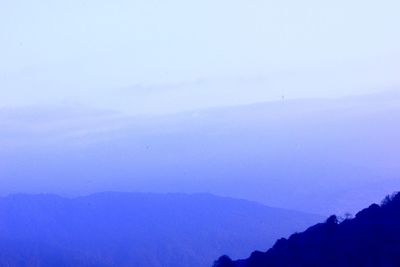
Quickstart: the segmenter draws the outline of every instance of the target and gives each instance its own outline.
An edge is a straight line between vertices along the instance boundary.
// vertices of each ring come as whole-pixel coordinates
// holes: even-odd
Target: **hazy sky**
[[[394,0],[369,1],[364,0],[306,1],[285,0],[281,1],[255,0],[184,1],[138,0],[79,0],[60,1],[42,0],[1,0],[0,5],[0,106],[55,105],[78,105],[119,110],[131,113],[162,113],[224,105],[231,105],[280,99],[283,94],[288,98],[341,96],[397,88],[400,83],[400,15],[400,1]]]
[[[398,187],[399,130],[400,52],[400,2],[396,0],[277,1],[259,0],[209,0],[195,1],[173,0],[79,0],[0,0],[0,185],[0,195],[12,192],[29,192],[84,193],[108,190],[206,192],[252,199],[276,206],[313,211],[344,209],[348,203],[354,203],[350,210],[372,202]],[[203,108],[229,106],[277,100],[274,104],[263,104],[198,111]],[[370,95],[344,98],[283,101],[299,98],[323,98],[372,93]],[[143,113],[163,116],[129,116]],[[196,110],[191,112],[169,115],[183,110]]]

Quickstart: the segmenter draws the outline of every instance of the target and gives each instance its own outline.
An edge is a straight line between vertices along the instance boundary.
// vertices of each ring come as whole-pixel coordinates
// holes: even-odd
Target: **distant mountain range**
[[[193,194],[109,193],[100,193],[84,197],[74,198],[65,198],[54,195],[29,195],[21,194],[0,198],[0,266],[20,267],[27,266],[53,267],[70,266],[107,266],[190,267],[210,266],[215,258],[222,254],[228,254],[243,258],[253,248],[264,249],[271,245],[273,241],[294,231],[298,231],[321,220],[319,216],[299,212],[267,207],[250,201],[219,197],[207,194]]]
[[[338,99],[315,99],[293,100],[202,110],[162,116],[128,116],[112,112],[87,109],[50,107],[0,108],[0,196],[19,192],[34,193],[46,192],[61,195],[78,196],[105,191],[155,192],[159,193],[174,192],[194,193],[203,192],[256,201],[271,206],[324,215],[354,213],[369,204],[380,200],[381,196],[400,186],[399,142],[400,130],[400,90],[369,96],[357,96]]]
[[[254,251],[248,259],[244,260],[233,261],[227,256],[223,256],[215,263],[214,267],[325,267],[400,267],[400,193],[385,198],[381,205],[374,204],[356,214],[355,218],[347,218],[340,222],[336,216],[329,217],[327,221],[313,226],[304,232],[294,234],[288,239],[279,239],[273,247],[266,252]]]

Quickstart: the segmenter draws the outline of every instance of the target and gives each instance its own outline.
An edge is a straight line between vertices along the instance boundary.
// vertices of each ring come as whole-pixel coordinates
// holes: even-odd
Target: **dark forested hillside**
[[[247,260],[232,261],[228,256],[221,257],[213,266],[218,267],[311,267],[352,267],[356,266],[363,267],[395,267],[400,266],[400,193],[385,198],[381,205],[374,204],[356,214],[353,219],[346,219],[339,223],[336,216],[329,217],[327,221],[311,227],[303,233],[295,233],[288,239],[279,239],[271,249],[264,253],[259,251],[253,252]]]
[[[210,266],[215,258],[222,254],[228,253],[237,257],[244,257],[252,248],[266,249],[275,239],[320,221],[321,217],[292,211],[271,208],[252,202],[203,194],[188,195],[179,194],[102,193],[84,197],[71,199],[50,195],[14,195],[0,199],[0,266],[20,267],[27,266],[53,267],[72,266],[103,266],[190,267]]]

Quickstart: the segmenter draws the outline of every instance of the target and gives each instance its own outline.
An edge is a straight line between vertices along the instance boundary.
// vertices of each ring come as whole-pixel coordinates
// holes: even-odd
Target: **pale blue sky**
[[[321,1],[313,0],[299,1],[289,0],[279,1],[245,0],[195,1],[173,0],[168,1],[88,0],[53,1],[49,0],[1,0],[0,5],[0,106],[57,105],[76,105],[119,110],[133,114],[142,113],[163,113],[225,105],[233,105],[280,99],[283,94],[288,98],[309,97],[332,97],[399,88],[400,52],[400,3],[395,0],[369,1],[353,0]]]
[[[0,195],[15,192],[49,192],[63,194],[83,194],[102,191],[206,192],[260,201],[269,205],[319,213],[355,210],[381,198],[399,186],[400,84],[400,3],[396,0],[367,1],[349,0],[322,1],[210,0],[195,1],[179,0],[112,0],[0,0],[0,185]],[[281,102],[243,106],[236,105],[277,100]],[[207,110],[206,107],[236,106]],[[310,100],[291,100],[298,98],[319,98]],[[369,96],[340,97],[361,94]],[[195,111],[170,114],[187,110]]]

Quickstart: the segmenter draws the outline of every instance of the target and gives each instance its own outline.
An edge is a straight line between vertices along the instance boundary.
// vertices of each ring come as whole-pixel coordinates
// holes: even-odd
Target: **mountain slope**
[[[302,229],[308,224],[317,222],[320,217],[293,211],[271,208],[252,202],[203,194],[188,195],[183,194],[101,193],[83,197],[70,199],[52,195],[14,195],[0,199],[0,266],[139,266],[158,267],[209,266],[217,256],[226,253],[242,257],[254,247],[262,248],[274,240],[293,231]]]
[[[378,267],[391,267],[400,266],[400,193],[385,199],[381,206],[374,204],[368,208],[361,211],[352,219],[347,219],[339,224],[336,216],[332,216],[324,223],[318,224],[299,234],[293,234],[288,240],[284,239],[278,240],[274,246],[265,253],[257,251],[252,253],[247,260],[232,261],[226,256],[221,257],[213,266],[218,267],[301,267],[312,266],[337,267],[356,266],[365,267],[369,266]]]

